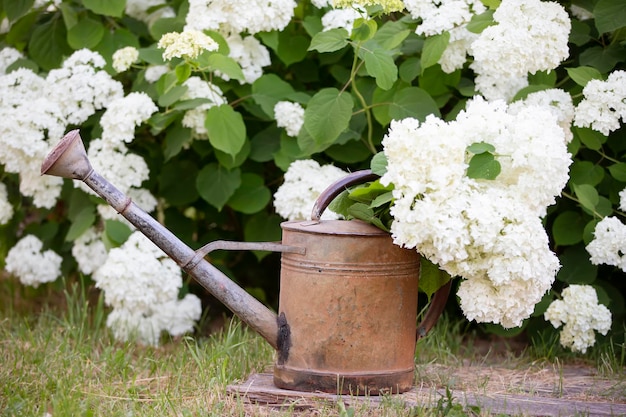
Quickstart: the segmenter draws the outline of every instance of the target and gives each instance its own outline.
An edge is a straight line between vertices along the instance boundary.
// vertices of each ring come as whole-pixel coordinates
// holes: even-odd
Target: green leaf
[[[388,191],[384,193],[379,195],[371,202],[370,206],[374,208],[378,208],[379,207],[384,206],[393,201],[393,195],[392,191]]]
[[[387,172],[387,166],[388,162],[386,156],[384,152],[380,152],[373,156],[370,163],[370,167],[373,173],[382,176]]]
[[[280,137],[283,130],[273,125],[255,134],[251,141],[251,149],[249,157],[252,161],[259,162],[267,162],[273,160],[273,154],[280,149]]]
[[[477,142],[479,143],[474,143],[467,147],[467,151],[468,151],[474,154],[491,153],[495,152],[495,147],[491,144],[484,142]]]
[[[561,268],[558,272],[556,278],[559,281],[571,284],[591,284],[596,280],[598,268],[590,262],[588,253],[582,245],[571,246],[567,248],[559,257]]]
[[[280,225],[283,220],[277,214],[268,214],[263,212],[252,215],[245,224],[244,229],[244,237],[245,241],[257,242],[280,241],[281,239],[281,230]],[[253,251],[253,252],[259,261],[272,252],[267,251]]]
[[[294,63],[302,61],[306,56],[309,46],[309,39],[300,35],[295,36],[285,31],[279,33],[279,43],[276,52],[280,60],[287,66],[288,66]]]
[[[10,22],[13,22],[23,16],[30,11],[34,4],[34,0],[4,0],[2,5],[5,13]]]
[[[95,210],[93,206],[89,206],[82,209],[75,217],[72,222],[65,238],[65,241],[70,242],[81,236],[86,230],[94,224],[96,218],[95,214]]]
[[[330,146],[345,129],[348,128],[352,114],[353,102],[351,95],[346,92],[341,92],[334,88],[327,88],[321,90],[312,97],[307,106],[304,117],[304,128],[318,146]]]
[[[186,62],[181,62],[180,64],[175,67],[175,72],[177,80],[178,83],[181,84],[185,82],[190,76],[192,71],[190,65]]]
[[[394,95],[392,102],[389,106],[389,115],[392,120],[400,120],[409,117],[415,118],[423,122],[427,116],[432,114],[438,116],[440,115],[439,109],[433,98],[424,90],[418,87],[409,87],[398,90]]]
[[[211,163],[203,168],[198,174],[196,181],[196,187],[198,192],[203,199],[216,208],[221,211],[225,204],[233,195],[241,183],[241,173],[239,169],[235,169],[231,171],[227,170],[215,163]]]
[[[493,180],[498,176],[501,171],[501,166],[491,153],[482,153],[473,156],[470,160],[467,170],[467,177],[475,179],[482,179]]]
[[[69,45],[76,50],[84,48],[90,49],[95,47],[103,38],[105,31],[104,27],[101,22],[88,18],[79,19],[76,24],[69,29],[67,33],[67,40]]]
[[[126,4],[126,0],[82,0],[84,6],[95,13],[101,15],[116,17],[122,17]]]
[[[626,163],[620,162],[622,163],[617,163],[612,165],[608,167],[608,169],[612,177],[616,180],[622,182],[626,182]]]
[[[601,133],[592,129],[588,128],[583,128],[574,126],[572,130],[574,134],[580,141],[583,144],[588,148],[594,150],[600,150],[607,139],[607,137]]]
[[[72,51],[67,42],[66,37],[67,33],[64,25],[60,19],[55,19],[36,27],[33,31],[30,39],[28,48],[30,56],[39,66],[46,70],[50,70],[60,66],[64,57],[70,55]]]
[[[163,155],[166,162],[171,158],[176,155],[182,150],[183,146],[191,142],[192,138],[192,132],[190,128],[186,128],[179,124],[177,124],[171,128],[167,130],[165,138],[165,147],[163,151]]]
[[[317,33],[311,40],[308,50],[316,50],[321,53],[338,51],[348,45],[348,41],[349,33],[344,29],[341,28],[337,29],[333,29]]]
[[[270,191],[264,184],[264,179],[259,175],[252,173],[243,173],[241,176],[241,186],[237,189],[233,195],[228,201],[228,206],[237,211],[246,214],[254,214],[264,209],[270,201],[272,195]]]
[[[599,202],[599,196],[598,192],[594,186],[587,184],[572,184],[573,189],[577,197],[580,204],[585,208],[593,211]]]
[[[443,54],[449,43],[450,37],[450,33],[446,31],[440,34],[426,38],[422,52],[421,59],[421,65],[422,75],[426,68],[436,65]]]
[[[174,160],[163,165],[160,171],[158,179],[158,184],[159,196],[165,199],[170,206],[184,206],[192,203],[198,199],[199,195],[195,185],[196,178],[198,177],[198,169],[195,163],[189,160]]]
[[[250,154],[251,148],[250,142],[246,140],[241,150],[234,156],[223,152],[217,149],[214,150],[215,156],[219,163],[224,167],[229,170],[240,166],[245,162]]]
[[[254,100],[268,117],[274,119],[274,107],[278,101],[284,100],[286,97],[295,92],[291,85],[274,74],[265,74],[255,81],[252,85],[252,96]]]
[[[583,161],[575,160],[570,169],[570,177],[569,184],[589,184],[594,186],[600,183],[603,179],[605,175],[604,168],[589,161]]]
[[[376,33],[378,28],[377,24],[375,20],[359,18],[354,21],[352,32],[351,35],[351,39],[355,41],[366,41],[372,38]]]
[[[444,271],[440,270],[438,266],[424,257],[421,256],[420,264],[419,289],[426,294],[429,300],[435,292],[445,285],[452,277]]]
[[[558,246],[569,245],[573,245],[583,240],[583,232],[585,225],[585,221],[582,217],[579,212],[573,211],[564,211],[557,216],[552,226],[552,235],[555,242]]]
[[[408,29],[405,23],[400,21],[386,21],[379,29],[376,33],[373,39],[384,49],[391,50],[397,48],[409,35],[412,31]]]
[[[386,231],[390,231],[375,215],[373,209],[366,204],[360,203],[357,202],[349,207],[348,210],[349,215],[357,219],[370,223],[379,228]]]
[[[593,10],[593,14],[595,19],[595,24],[597,29],[600,34],[611,32],[626,26],[626,8],[623,0],[599,0],[596,4]]]
[[[482,32],[486,28],[490,26],[496,24],[493,18],[494,10],[488,10],[481,14],[477,14],[473,15],[470,21],[466,26],[466,29],[470,32],[478,34]]]
[[[582,66],[574,68],[565,68],[570,78],[579,85],[584,87],[590,80],[595,79],[603,79],[602,75],[596,68],[588,66]]]
[[[240,81],[244,81],[245,77],[241,68],[239,64],[234,59],[222,54],[217,53],[213,53],[208,57],[208,61],[211,70],[217,70],[231,78]]]
[[[233,156],[234,157],[242,148],[246,139],[246,127],[243,121],[242,115],[234,110],[231,106],[225,104],[213,107],[208,110],[206,115],[205,124],[210,142],[213,147]]]
[[[379,47],[372,50],[361,49],[360,54],[365,63],[365,67],[368,74],[376,79],[376,83],[381,89],[386,90],[390,89],[398,78],[398,71],[390,52]]]
[[[187,91],[189,87],[182,85],[175,85],[167,90],[167,91],[158,98],[158,102],[159,106],[163,107],[167,107],[171,105],[181,99]]]
[[[104,231],[106,236],[110,241],[119,246],[124,243],[133,232],[126,224],[118,220],[105,220],[105,227]]]

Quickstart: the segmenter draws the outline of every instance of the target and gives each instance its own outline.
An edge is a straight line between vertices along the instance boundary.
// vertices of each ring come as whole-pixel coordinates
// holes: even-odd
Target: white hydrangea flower
[[[190,0],[185,29],[207,30],[217,30],[223,33],[247,33],[251,35],[261,32],[279,31],[285,28],[291,20],[296,3],[294,0],[234,0],[230,1],[204,0]]]
[[[138,231],[135,231],[121,247],[111,249],[105,263],[92,274],[97,287],[105,291],[105,302],[110,306],[116,309],[124,309],[138,311],[143,313],[148,312],[155,306],[177,299],[179,290],[182,286],[182,272],[175,262]]]
[[[138,155],[129,153],[124,143],[112,144],[101,139],[95,139],[90,142],[88,152],[88,157],[95,170],[103,175],[123,193],[127,193],[133,187],[140,187],[143,182],[149,178],[149,170],[147,165],[143,158]],[[81,189],[93,194],[93,192],[81,182],[75,182]]]
[[[182,124],[185,127],[191,128],[194,138],[199,139],[208,139],[208,133],[205,126],[206,111],[212,107],[228,103],[220,88],[215,85],[196,76],[192,76],[185,81],[183,85],[187,87],[187,92],[183,95],[182,99],[206,98],[210,100],[210,103],[205,103],[193,109],[188,110],[183,117]]]
[[[278,214],[282,217],[289,220],[305,220],[310,218],[314,203],[322,191],[334,182],[347,174],[346,172],[332,165],[328,165],[320,166],[315,160],[300,160],[292,162],[284,176],[284,182],[278,189],[274,195],[274,206]],[[323,220],[337,219],[339,216],[327,208],[322,215]]]
[[[574,4],[570,5],[570,11],[572,15],[576,18],[581,21],[592,19],[594,18],[594,17],[593,13],[582,7]]]
[[[517,79],[538,71],[548,71],[554,69],[569,55],[568,40],[571,23],[565,10],[559,3],[536,0],[504,0],[494,13],[494,19],[497,24],[485,28],[469,48],[475,60],[470,66],[478,76],[487,76],[498,79]],[[485,86],[502,84],[502,82],[484,82]],[[480,85],[477,79],[476,86]]]
[[[83,274],[89,275],[91,274],[104,264],[108,256],[108,253],[105,245],[102,239],[102,233],[98,231],[93,227],[91,227],[74,241],[71,252],[75,260],[77,261],[79,269]]]
[[[6,224],[10,221],[14,214],[13,207],[8,199],[8,194],[6,185],[4,183],[0,183],[0,225]]]
[[[406,8],[414,19],[421,19],[421,23],[416,27],[416,33],[422,35],[431,36],[440,34],[445,31],[449,31],[456,27],[465,26],[471,19],[474,15],[484,13],[487,9],[480,0],[403,0]]]
[[[139,57],[139,51],[135,47],[129,46],[116,50],[112,57],[112,66],[118,73],[123,72],[129,69],[133,63],[137,61]]]
[[[180,58],[197,58],[203,51],[214,51],[218,49],[219,45],[209,36],[198,30],[184,30],[182,33],[172,32],[162,35],[158,43],[158,47],[164,50],[163,55],[163,59],[167,61],[175,57]]]
[[[608,136],[612,131],[617,130],[620,126],[620,118],[622,123],[626,120],[626,71],[621,70],[610,73],[606,81],[598,80],[592,80],[587,83],[583,90],[583,99],[576,108],[574,124],[579,127],[589,127]]]
[[[21,52],[14,48],[10,47],[5,47],[0,50],[0,74],[4,74],[9,66],[19,59],[23,58],[25,56]]]
[[[618,208],[624,212],[626,212],[626,188],[619,192],[619,194],[620,202]]]
[[[323,8],[332,6],[332,0],[312,0],[311,2],[315,7],[320,9]]]
[[[616,266],[626,273],[626,226],[616,217],[610,216],[602,219],[596,226],[594,230],[594,238],[586,247],[587,252],[591,255],[590,258],[591,263],[595,265],[604,264]]]
[[[132,92],[126,96],[114,100],[110,103],[101,118],[100,123],[102,127],[102,140],[113,143],[125,142],[128,143],[132,142],[134,138],[135,127],[147,120],[158,108],[147,94],[143,92]]]
[[[167,5],[166,0],[126,0],[125,14],[145,23],[150,26],[157,20],[164,18],[168,18],[175,17],[175,13],[173,9]]]
[[[559,266],[558,258],[550,251],[548,238],[540,220],[567,182],[571,157],[567,152],[565,134],[557,123],[557,117],[541,106],[519,104],[514,115],[502,101],[488,102],[477,97],[450,123],[430,115],[423,123],[411,118],[392,122],[388,133],[383,140],[384,151],[388,161],[387,172],[380,180],[383,185],[394,183],[391,232],[395,243],[403,247],[414,248],[453,276],[458,275],[465,279],[459,291],[463,312],[471,320],[494,322],[507,327],[517,327],[532,311],[534,306],[551,286]],[[470,179],[466,173],[471,154],[466,150],[470,145],[482,142],[493,145],[503,171],[493,180]],[[492,301],[477,303],[475,293],[481,293]],[[531,288],[514,300],[505,300],[525,288]]]
[[[510,77],[495,73],[479,73],[474,77],[475,90],[479,92],[488,100],[496,101],[497,100],[511,101],[517,92],[529,85],[527,75],[516,77]]]
[[[54,207],[61,192],[63,182],[63,178],[52,176],[42,176],[40,172],[41,163],[42,159],[32,159],[25,161],[26,164],[20,173],[20,181],[19,190],[22,195],[32,197],[34,206],[42,208],[50,208]]]
[[[346,9],[332,9],[325,13],[321,21],[323,27],[323,31],[327,31],[333,29],[338,29],[342,28],[351,33],[353,28],[354,22],[362,16],[357,10],[350,8]]]
[[[97,53],[84,49],[75,52],[64,62],[62,68],[51,70],[46,78],[46,84],[48,88],[47,97],[55,102],[66,119],[68,124],[80,125],[98,110],[106,107],[111,101],[124,96],[122,84],[111,77],[105,70],[96,70],[105,66],[105,60]]]
[[[165,65],[150,65],[145,71],[145,79],[150,83],[154,83],[159,80],[161,76],[165,74],[170,70],[169,66]]]
[[[134,232],[121,247],[112,249],[104,263],[93,275],[96,286],[104,291],[105,303],[114,308],[107,319],[107,325],[112,329],[116,339],[125,341],[135,336],[139,342],[154,345],[158,344],[160,334],[164,330],[175,336],[193,330],[194,323],[201,316],[201,302],[195,295],[189,294],[183,300],[178,300],[178,293],[182,285],[182,272],[175,262],[139,232]]]
[[[61,268],[62,258],[58,254],[51,250],[42,251],[43,243],[35,235],[27,235],[18,241],[16,245],[8,251],[5,261],[6,263],[5,270],[10,273],[18,277],[22,284],[37,287],[42,283],[55,281],[61,274],[60,266]]]
[[[469,31],[464,27],[460,27],[454,28],[449,31],[450,35],[449,43],[438,62],[445,73],[451,73],[462,68],[467,60],[467,56],[469,48],[472,42],[477,39],[478,35]]]
[[[304,108],[298,103],[286,101],[279,101],[274,108],[275,117],[278,127],[285,128],[287,135],[291,137],[297,137],[300,130],[304,123]]]
[[[398,11],[402,11],[404,8],[404,3],[400,0],[333,0],[334,7],[351,8],[356,8],[358,7],[363,8],[363,6],[381,6],[384,13],[390,13]]]
[[[575,352],[585,353],[587,349],[595,344],[595,335],[594,330],[605,336],[610,329],[611,325],[611,312],[606,306],[599,304],[596,291],[591,285],[571,285],[562,291],[562,300],[556,300],[552,302],[544,314],[544,318],[557,328],[563,324],[563,328],[560,333],[560,341],[561,345]]]
[[[573,134],[571,130],[571,125],[575,114],[575,110],[571,96],[566,91],[554,88],[531,93],[525,99],[510,104],[509,110],[512,114],[516,114],[521,108],[529,106],[543,106],[553,113],[557,117],[558,123],[565,132],[565,139],[568,144],[573,138]]]
[[[238,34],[232,34],[226,38],[230,50],[229,57],[233,58],[240,66],[244,75],[245,82],[251,84],[263,75],[262,68],[271,64],[270,54],[268,50],[259,40],[252,36],[248,36],[244,38]],[[221,78],[228,81],[229,77],[224,74],[218,73]]]

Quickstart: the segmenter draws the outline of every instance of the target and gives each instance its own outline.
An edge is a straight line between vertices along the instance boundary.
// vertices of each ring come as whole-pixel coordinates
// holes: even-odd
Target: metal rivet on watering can
[[[376,178],[370,171],[362,171],[351,174],[330,186],[316,202],[311,221],[282,223],[283,239],[281,243],[263,242],[212,242],[195,251],[186,245],[94,170],[88,160],[79,134],[77,130],[68,133],[42,162],[42,174],[52,175],[81,180],[173,259],[206,289],[270,343],[278,351],[273,377],[277,386],[289,389],[375,395],[387,392],[403,392],[413,387],[419,257],[417,252],[395,246],[388,233],[360,221],[320,221],[321,214],[330,201],[346,187]],[[269,250],[282,252],[281,283],[279,314],[275,314],[204,259],[209,252],[220,249],[237,250]],[[430,329],[443,309],[450,287],[449,283],[434,295],[430,308],[417,332],[419,337]]]

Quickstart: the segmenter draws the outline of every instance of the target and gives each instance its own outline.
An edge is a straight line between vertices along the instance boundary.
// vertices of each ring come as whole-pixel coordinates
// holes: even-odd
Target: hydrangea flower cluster
[[[164,50],[163,55],[163,59],[168,61],[174,58],[187,58],[191,59],[196,58],[204,51],[214,51],[218,49],[218,44],[210,37],[199,30],[188,29],[181,33],[173,32],[163,34],[158,43],[158,47]]]
[[[189,294],[184,298],[179,300],[178,295],[182,285],[182,273],[177,264],[139,232],[134,232],[121,247],[111,249],[105,262],[93,275],[96,286],[104,291],[105,303],[114,309],[107,319],[107,324],[113,331],[117,340],[128,340],[134,336],[142,343],[157,345],[162,331],[167,330],[171,335],[176,336],[193,330],[194,323],[201,316],[201,302],[195,295]]]
[[[270,54],[267,48],[257,39],[253,36],[249,36],[243,37],[238,34],[232,34],[225,39],[230,47],[229,57],[234,59],[240,66],[244,75],[245,82],[251,84],[263,75],[262,68],[271,64]],[[219,76],[225,80],[230,79],[225,75],[220,73]]]
[[[591,263],[596,265],[605,264],[615,266],[626,272],[626,226],[617,217],[609,216],[602,219],[596,226],[594,230],[594,238],[586,247],[587,252],[591,255],[590,258]]]
[[[83,274],[90,275],[103,265],[108,256],[107,249],[102,239],[102,233],[93,227],[92,226],[73,242],[72,250],[72,254],[75,260],[77,261],[79,269]]]
[[[5,259],[6,264],[5,270],[19,278],[20,282],[25,285],[36,287],[43,283],[55,281],[59,277],[62,258],[55,252],[51,250],[42,251],[43,245],[40,239],[33,235],[27,235],[21,239],[9,251]]]
[[[8,199],[7,187],[4,183],[0,183],[0,225],[8,223],[13,216],[13,207],[10,203]]]
[[[213,0],[190,0],[185,29],[208,30],[217,30],[224,34],[243,33],[255,34],[260,32],[284,29],[292,18],[296,2],[292,0],[237,0],[228,2]]]
[[[450,123],[430,115],[423,123],[411,118],[392,122],[390,130],[383,140],[384,152],[388,161],[387,173],[381,178],[381,184],[394,184],[391,233],[397,245],[415,249],[451,275],[463,277],[458,293],[464,314],[470,320],[500,324],[505,327],[516,327],[532,313],[534,306],[551,286],[559,266],[558,258],[550,251],[548,238],[540,220],[567,182],[571,158],[567,152],[565,135],[555,116],[544,107],[530,105],[519,109],[513,115],[503,101],[487,102],[477,97]],[[469,145],[482,142],[493,145],[502,169],[495,180],[468,178]]]
[[[514,93],[527,84],[526,74],[555,69],[569,54],[568,41],[571,24],[568,14],[559,3],[536,0],[507,0],[502,2],[495,12],[493,17],[497,24],[487,27],[469,47],[475,61],[470,66],[476,73],[476,87],[487,99],[510,99]]]
[[[274,206],[278,214],[282,217],[289,220],[305,220],[310,218],[314,203],[320,193],[326,189],[330,184],[346,175],[346,172],[332,165],[326,165],[322,166],[317,162],[313,160],[298,160],[291,163],[284,175],[284,181],[274,195]],[[338,215],[330,210],[326,209],[321,217],[326,220],[337,219]]]
[[[149,26],[158,19],[165,18],[171,18],[175,17],[175,13],[173,9],[167,5],[167,0],[126,0],[125,14],[145,23]]]
[[[574,125],[581,127],[589,127],[606,135],[620,127],[620,118],[622,122],[626,121],[626,71],[621,70],[610,73],[606,81],[600,80],[592,80],[587,83],[583,90],[584,99],[576,106],[576,111]]]
[[[342,28],[349,32],[353,30],[354,22],[362,16],[357,10],[350,8],[344,9],[332,9],[326,12],[322,18],[321,23],[322,23],[323,31]]]
[[[605,336],[610,329],[611,325],[611,313],[607,307],[598,303],[597,291],[591,286],[587,285],[571,285],[562,291],[562,300],[556,300],[551,303],[543,316],[556,328],[563,326],[559,336],[561,345],[577,352],[585,353],[587,349],[595,344],[595,335],[594,330]]]
[[[113,62],[112,63],[113,68],[118,72],[123,72],[129,69],[134,62],[136,62],[139,56],[139,52],[136,48],[128,46],[120,49],[115,52],[112,57]]]
[[[287,135],[291,137],[297,137],[300,130],[304,123],[304,108],[298,103],[286,101],[280,101],[275,105],[274,110],[275,116],[278,128],[279,127],[285,128]]]

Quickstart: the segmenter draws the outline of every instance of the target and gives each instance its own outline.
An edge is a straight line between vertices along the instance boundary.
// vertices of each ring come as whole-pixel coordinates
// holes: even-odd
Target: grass
[[[444,317],[428,337],[418,343],[417,378],[420,383],[445,388],[446,395],[439,394],[428,406],[408,408],[391,397],[384,398],[378,408],[338,402],[304,410],[289,408],[279,410],[250,405],[226,392],[227,385],[243,381],[252,373],[267,371],[273,363],[273,351],[265,341],[235,320],[227,322],[220,331],[206,337],[186,337],[168,341],[158,348],[115,342],[105,326],[106,315],[102,299],[75,285],[69,285],[69,291],[43,293],[43,300],[53,299],[52,303],[41,302],[26,290],[5,279],[0,282],[0,416],[192,416],[203,415],[216,416],[281,415],[326,416],[403,416],[478,415],[486,413],[477,408],[461,406],[451,395],[449,389],[463,388],[452,370],[471,364],[481,366],[489,359],[512,370],[527,368],[546,360],[533,355],[530,349],[514,355],[511,349],[485,354],[478,346],[476,337],[468,337],[464,322],[454,322]],[[624,350],[621,346],[621,350],[597,354],[596,369],[612,378],[623,378]],[[477,384],[479,389],[493,390],[493,377],[483,375]],[[563,361],[556,359],[550,363],[562,377]],[[553,383],[555,391],[563,390],[562,381]]]

